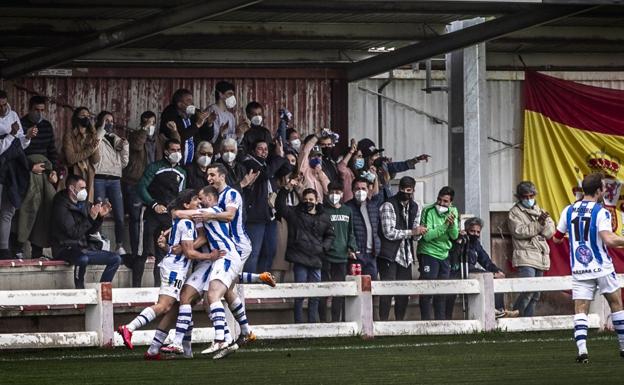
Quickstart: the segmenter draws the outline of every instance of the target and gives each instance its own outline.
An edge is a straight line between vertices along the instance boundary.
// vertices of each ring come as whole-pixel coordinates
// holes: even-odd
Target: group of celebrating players
[[[275,286],[275,281],[270,273],[255,274],[242,272],[245,261],[251,253],[251,243],[244,229],[243,206],[241,193],[226,184],[226,170],[222,164],[211,164],[207,170],[208,185],[198,192],[192,189],[183,190],[169,206],[168,211],[172,217],[172,228],[161,236],[159,246],[167,249],[167,254],[160,264],[161,284],[158,301],[155,305],[146,308],[128,324],[119,326],[118,331],[127,347],[133,350],[132,333],[161,315],[153,340],[144,358],[148,360],[159,360],[164,358],[160,353],[180,354],[187,358],[193,357],[191,345],[193,327],[192,308],[202,297],[209,306],[209,316],[214,328],[214,339],[212,345],[200,353],[212,354],[214,359],[224,358],[242,346],[257,339],[248,324],[244,306],[235,289],[236,282],[255,282]],[[227,323],[222,298],[226,301],[241,330],[240,336],[236,339]],[[174,321],[176,333],[171,344],[163,346]],[[194,260],[194,267],[188,275]]]

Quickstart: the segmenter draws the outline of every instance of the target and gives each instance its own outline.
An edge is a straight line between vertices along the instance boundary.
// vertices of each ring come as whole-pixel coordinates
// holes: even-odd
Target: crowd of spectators
[[[86,265],[105,265],[101,281],[111,281],[121,263],[132,269],[132,286],[141,287],[146,260],[153,257],[157,263],[165,256],[157,244],[159,235],[172,225],[167,206],[186,188],[200,189],[208,185],[206,174],[209,164],[220,163],[227,169],[226,183],[242,193],[252,252],[243,269],[247,272],[273,271],[281,282],[292,271],[295,282],[343,281],[353,270],[380,280],[412,280],[412,267],[417,261],[421,280],[458,278],[457,257],[468,258],[469,272],[482,271],[477,265],[502,277],[502,271],[491,261],[478,241],[483,222],[473,221],[461,231],[459,213],[453,205],[454,191],[449,185],[440,189],[436,202],[423,208],[414,201],[415,180],[407,175],[401,178],[396,192],[389,183],[398,175],[429,159],[429,154],[397,162],[390,160],[369,138],[351,139],[346,151],[338,154],[339,135],[330,129],[317,128],[310,136],[297,130],[287,109],[279,110],[279,127],[265,127],[264,105],[254,100],[245,106],[242,121],[237,121],[234,112],[237,107],[234,85],[224,80],[216,84],[213,104],[204,109],[195,105],[191,90],[177,89],[159,116],[153,111],[143,111],[135,128],[116,124],[114,112],[74,108],[70,127],[55,131],[62,133],[62,149],[56,150],[54,129],[46,118],[47,104],[45,97],[32,96],[27,113],[21,118],[11,109],[6,92],[0,90],[0,259],[23,258],[25,242],[30,242],[33,258],[44,257],[43,250],[51,247],[51,258],[64,260],[75,266],[75,287],[83,287]],[[527,181],[518,187],[518,202],[509,215],[514,240],[514,264],[523,276],[540,276],[548,267],[546,239],[553,235],[553,222],[535,203],[535,187]],[[344,319],[344,299],[333,298],[330,315],[326,314],[326,299],[309,298],[307,318],[303,313],[303,298],[295,301],[295,322],[339,321]],[[420,296],[421,319],[445,319],[452,316],[454,296]],[[395,320],[405,319],[408,296],[383,297],[379,299],[379,319],[388,320],[393,303]],[[520,297],[514,307],[523,315],[531,315],[538,295],[530,292]],[[104,216],[113,218],[115,243],[106,242],[100,230]],[[159,285],[158,269],[154,269],[154,284]]]

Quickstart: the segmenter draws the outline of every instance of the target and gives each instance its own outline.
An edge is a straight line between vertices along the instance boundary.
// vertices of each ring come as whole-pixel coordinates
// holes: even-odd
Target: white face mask
[[[173,152],[168,155],[168,158],[171,163],[175,165],[175,164],[179,163],[182,158],[182,154],[179,152]]]
[[[236,105],[236,99],[234,95],[231,96],[225,99],[225,104],[228,109],[231,109],[235,107]]]
[[[197,108],[193,105],[190,105],[186,107],[186,114],[190,116],[190,115],[194,115]]]
[[[367,191],[363,190],[359,190],[354,193],[355,198],[358,202],[362,202],[366,201],[367,197]]]
[[[329,196],[329,200],[333,205],[337,205],[340,201],[342,196],[341,194],[330,194]]]
[[[228,163],[232,163],[235,159],[236,158],[236,154],[233,152],[226,152],[222,154],[222,156],[223,160]]]
[[[299,151],[301,146],[301,140],[299,139],[295,139],[291,141],[290,142],[290,143],[292,147],[295,151]]]
[[[437,210],[439,214],[444,214],[448,212],[449,211],[449,207],[443,206],[436,204],[436,210]]]
[[[88,194],[87,190],[83,188],[84,189],[82,189],[76,193],[76,197],[77,201],[82,202],[86,201]]]
[[[148,134],[150,137],[154,135],[155,131],[155,125],[150,125],[146,127],[146,129],[148,132]]]
[[[207,167],[211,162],[211,157],[205,155],[201,155],[197,160],[197,163],[202,167]]]
[[[256,126],[260,126],[262,124],[263,118],[263,117],[259,115],[256,115],[251,118],[251,124]]]

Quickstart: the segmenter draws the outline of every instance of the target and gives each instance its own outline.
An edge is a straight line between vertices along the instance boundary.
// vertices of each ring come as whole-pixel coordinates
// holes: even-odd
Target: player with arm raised
[[[589,363],[587,345],[587,334],[589,325],[588,316],[589,304],[593,300],[596,289],[606,298],[611,309],[613,324],[618,336],[620,351],[620,356],[624,357],[624,315],[620,287],[615,272],[612,260],[607,251],[607,247],[614,248],[624,248],[624,238],[613,233],[612,229],[611,214],[601,204],[605,190],[603,182],[604,177],[603,173],[592,173],[584,178],[582,185],[584,193],[583,199],[567,206],[562,212],[554,239],[555,243],[562,243],[567,232],[569,238],[570,250],[570,260],[572,275],[572,287],[575,310],[574,323],[574,335],[578,350],[577,363]]]

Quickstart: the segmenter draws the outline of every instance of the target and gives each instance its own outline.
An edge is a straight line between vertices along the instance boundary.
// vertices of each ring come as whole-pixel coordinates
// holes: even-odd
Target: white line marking
[[[498,344],[557,342],[572,342],[574,338],[539,338],[529,339],[495,340],[482,340],[460,341],[410,343],[362,345],[358,346],[349,345],[335,346],[321,346],[278,348],[251,348],[238,350],[236,354],[245,353],[291,352],[324,351],[365,350],[384,349],[407,348],[439,346],[446,346],[469,345],[487,344],[491,345]],[[5,358],[0,358],[0,362],[44,361],[60,361],[64,360],[114,358],[128,357],[135,358],[141,355],[127,353],[115,354],[111,354],[73,355],[67,355],[43,357]],[[615,339],[611,336],[602,336],[598,337],[590,338],[591,341],[606,341]]]

